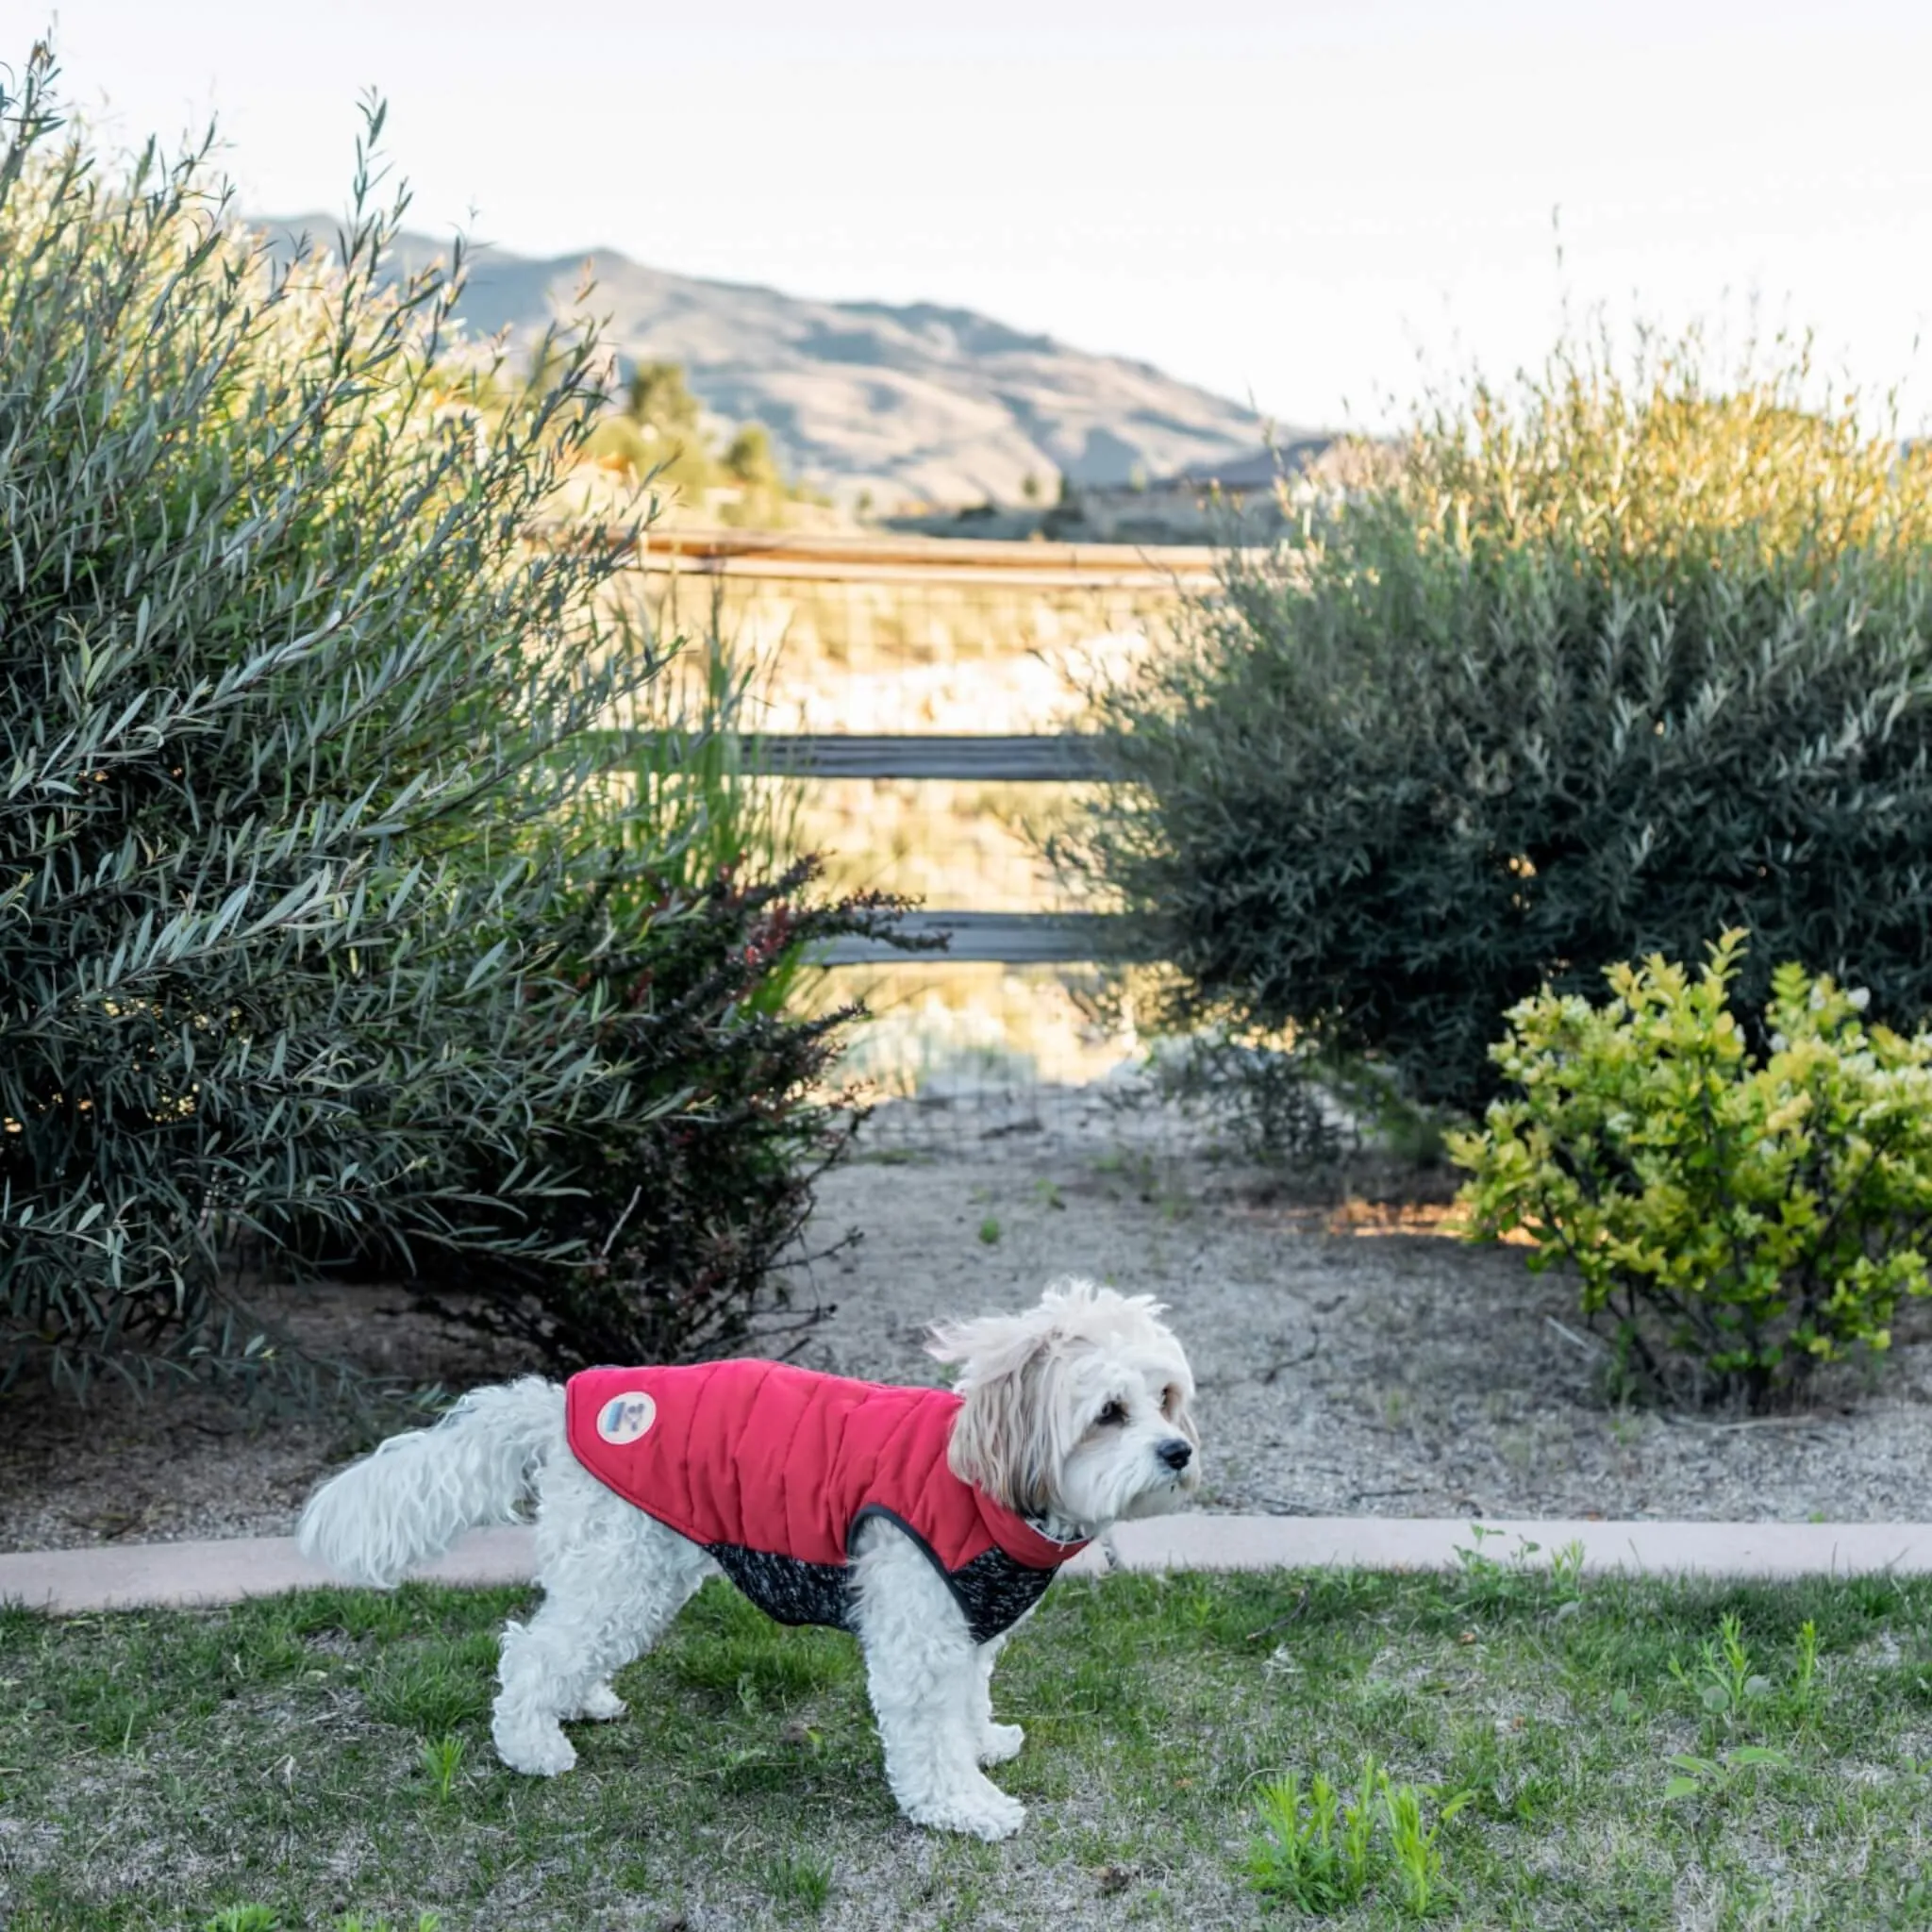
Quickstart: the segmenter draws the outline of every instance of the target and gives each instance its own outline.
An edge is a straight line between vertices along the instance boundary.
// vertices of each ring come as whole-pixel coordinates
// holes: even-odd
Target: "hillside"
[[[722,419],[764,423],[787,470],[848,500],[867,489],[883,510],[910,498],[946,505],[1019,500],[1029,475],[1050,493],[1059,474],[1086,485],[1116,485],[1210,463],[1257,446],[1263,427],[1252,410],[1131,360],[1084,352],[965,310],[934,306],[804,301],[770,289],[703,280],[645,267],[614,251],[537,259],[491,248],[473,258],[463,318],[477,334],[534,332],[559,305],[568,313],[588,264],[595,285],[586,309],[606,319],[606,337],[625,364],[646,358],[684,363],[691,390]],[[444,244],[413,233],[399,240],[397,265],[413,268],[441,252]],[[333,239],[334,221],[312,217],[264,225]]]

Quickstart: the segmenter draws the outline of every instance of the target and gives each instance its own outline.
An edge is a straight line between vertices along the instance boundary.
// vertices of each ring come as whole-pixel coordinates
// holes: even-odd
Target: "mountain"
[[[1109,486],[1204,466],[1254,450],[1264,431],[1254,411],[1136,361],[1080,351],[967,310],[938,306],[802,300],[767,288],[711,281],[652,269],[611,250],[538,259],[488,248],[472,257],[462,315],[473,333],[531,335],[555,313],[572,314],[587,271],[594,286],[582,310],[605,319],[605,338],[625,366],[644,358],[683,363],[691,391],[720,418],[765,424],[787,471],[849,500],[866,489],[883,510],[911,499],[944,505],[1019,500],[1029,475],[1050,495],[1060,474],[1082,485]],[[393,259],[405,273],[445,252],[446,244],[418,233],[399,236]],[[262,225],[333,241],[335,222],[313,217]]]

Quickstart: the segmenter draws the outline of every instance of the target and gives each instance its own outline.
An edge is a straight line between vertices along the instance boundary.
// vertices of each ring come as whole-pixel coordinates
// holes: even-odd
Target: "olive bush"
[[[1742,991],[1761,1003],[1768,959],[1796,958],[1870,991],[1878,1012],[1907,1025],[1932,1008],[1932,950],[1924,944],[1932,845],[1932,447],[1907,449],[1820,390],[1801,349],[1785,343],[1713,385],[1696,341],[1641,350],[1627,375],[1608,350],[1566,347],[1542,374],[1502,391],[1476,384],[1434,401],[1355,492],[1271,555],[1229,554],[1219,591],[1126,675],[1092,694],[1110,781],[1056,856],[1074,887],[1124,908],[1137,950],[1173,962],[1155,1023],[1180,1029],[1210,1024],[1380,1058],[1418,1102],[1475,1110],[1497,1091],[1488,1049],[1502,1011],[1543,985],[1584,991],[1610,962],[1657,950],[1681,958],[1732,924],[1757,935]]]
[[[425,1282],[465,1277],[554,1352],[697,1348],[745,1333],[770,1301],[769,1269],[801,1221],[812,1171],[842,1148],[850,1112],[823,1094],[840,1024],[791,1022],[759,992],[818,939],[889,924],[883,904],[815,902],[805,869],[766,880],[687,876],[698,826],[662,814],[663,790],[610,782],[661,660],[608,594],[630,532],[533,538],[603,407],[593,339],[551,344],[545,383],[480,410],[494,369],[452,338],[463,260],[392,281],[382,261],[407,200],[375,206],[375,109],[336,262],[306,247],[279,259],[239,227],[203,150],[105,178],[84,137],[63,132],[50,61],[39,48],[0,103],[0,1361],[42,1357],[71,1376],[103,1361],[242,1366],[270,1356],[224,1264],[241,1242],[266,1249],[270,1265],[398,1266]]]

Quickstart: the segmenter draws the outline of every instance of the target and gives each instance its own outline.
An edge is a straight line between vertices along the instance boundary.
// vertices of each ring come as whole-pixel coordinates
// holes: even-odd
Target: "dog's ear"
[[[1043,1513],[1051,1505],[1054,1471],[1064,1454],[1053,1371],[1056,1356],[1054,1328],[1036,1312],[1021,1317],[991,1317],[935,1329],[926,1346],[939,1360],[961,1364],[958,1391],[964,1400],[950,1439],[949,1464],[955,1474],[983,1490],[1005,1507],[1024,1515]]]

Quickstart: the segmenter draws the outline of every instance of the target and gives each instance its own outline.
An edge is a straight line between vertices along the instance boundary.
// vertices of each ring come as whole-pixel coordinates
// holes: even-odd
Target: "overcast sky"
[[[251,211],[337,209],[348,180],[358,90],[375,85],[390,98],[391,158],[416,186],[418,223],[545,255],[607,244],[654,265],[819,296],[958,303],[1083,347],[1138,356],[1296,424],[1384,421],[1383,397],[1414,394],[1419,366],[1509,368],[1548,347],[1562,293],[1661,319],[1742,317],[1753,293],[1771,315],[1812,325],[1853,379],[1874,389],[1907,379],[1908,424],[1932,420],[1932,382],[1913,340],[1932,323],[1932,5],[1857,0],[1288,0],[1260,4],[977,0],[972,8],[764,0],[61,0],[54,16],[68,93],[121,141],[179,130],[217,109]],[[49,14],[6,0],[15,62]],[[1559,275],[1551,231],[1557,207],[1566,256]]]

